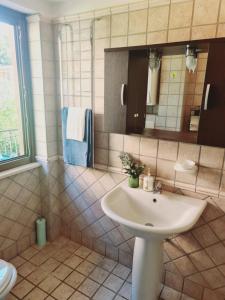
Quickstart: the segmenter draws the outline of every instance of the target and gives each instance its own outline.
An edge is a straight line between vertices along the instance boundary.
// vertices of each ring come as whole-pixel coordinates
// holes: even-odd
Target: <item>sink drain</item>
[[[148,222],[149,223],[145,223],[145,226],[155,227],[154,226],[153,224]]]

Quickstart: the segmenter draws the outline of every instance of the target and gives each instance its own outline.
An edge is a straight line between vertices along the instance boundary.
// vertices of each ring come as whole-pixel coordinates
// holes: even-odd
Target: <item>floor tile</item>
[[[51,275],[49,275],[46,279],[39,284],[39,287],[43,290],[48,293],[51,293],[61,282],[60,280]]]
[[[29,262],[24,263],[22,266],[21,266],[18,268],[17,269],[18,274],[22,276],[22,277],[26,277],[27,276],[31,273],[36,269],[36,266],[35,266]]]
[[[76,250],[75,254],[81,257],[82,258],[86,258],[91,252],[91,250],[83,246],[82,246],[77,250]]]
[[[11,294],[9,294],[6,298],[5,300],[17,300],[18,298]]]
[[[18,256],[14,257],[14,258],[10,260],[10,264],[11,263],[17,268],[26,262],[26,260],[20,256]]]
[[[42,269],[47,272],[49,272],[49,273],[54,271],[60,264],[61,263],[53,258],[49,258],[48,260],[43,263],[40,267]]]
[[[113,273],[113,274],[118,275],[116,276],[120,277],[125,280],[131,272],[131,269],[121,264],[119,264],[114,268]]]
[[[75,269],[84,275],[88,276],[94,269],[95,267],[95,265],[87,261],[85,261],[83,262]]]
[[[38,253],[38,250],[32,247],[31,247],[27,249],[20,254],[20,256],[26,259],[26,260],[30,260],[34,255]]]
[[[97,265],[101,262],[102,262],[104,258],[105,257],[101,255],[96,252],[93,251],[87,258],[87,260]]]
[[[53,272],[52,271],[52,275],[59,279],[60,280],[62,280],[63,281],[73,270],[67,266],[62,264]]]
[[[67,258],[71,256],[71,252],[70,252],[65,249],[61,249],[57,251],[53,256],[54,258],[60,262],[64,262]]]
[[[80,284],[84,281],[86,277],[78,272],[77,271],[73,271],[65,280],[66,283],[72,287],[76,289],[80,286]]]
[[[106,281],[102,284],[106,287],[112,290],[117,293],[122,286],[124,282],[125,281],[120,278],[112,274],[106,279]]]
[[[26,279],[35,285],[37,285],[47,277],[49,273],[45,271],[40,268],[39,268],[33,272],[28,276],[27,277]]]
[[[61,283],[54,291],[51,295],[55,298],[59,300],[66,300],[74,293],[74,289],[66,284],[65,283]]]
[[[83,259],[81,257],[74,255],[64,261],[64,264],[74,269],[83,262]]]
[[[89,300],[90,298],[84,295],[77,291],[68,299],[71,300]]]
[[[95,295],[94,294],[93,300],[111,300],[115,297],[115,293],[106,288],[102,286],[101,288],[100,286],[100,288]]]
[[[23,280],[13,288],[12,293],[13,294],[20,299],[24,298],[34,287],[35,286],[26,280]]]
[[[96,267],[93,272],[89,275],[90,278],[99,283],[102,284],[109,275],[110,273],[107,271],[101,268],[97,267]]]
[[[131,284],[127,282],[125,282],[121,289],[120,288],[119,295],[120,295],[125,298],[127,299],[131,299]]]
[[[86,279],[81,285],[78,289],[78,290],[84,294],[89,297],[92,297],[95,293],[99,287],[99,284],[98,284],[92,280],[90,279]]]
[[[110,259],[106,258],[105,258],[97,265],[100,267],[110,272],[112,271],[117,264],[118,263]]]
[[[45,297],[49,296],[43,291],[38,288],[36,288],[32,290],[24,299],[25,300],[43,300],[47,298]]]

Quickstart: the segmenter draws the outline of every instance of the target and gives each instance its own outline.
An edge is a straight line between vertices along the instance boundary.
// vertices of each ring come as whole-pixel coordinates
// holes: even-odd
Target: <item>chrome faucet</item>
[[[153,193],[156,194],[156,193],[161,194],[162,190],[162,183],[160,181],[156,181],[155,185],[154,186]]]

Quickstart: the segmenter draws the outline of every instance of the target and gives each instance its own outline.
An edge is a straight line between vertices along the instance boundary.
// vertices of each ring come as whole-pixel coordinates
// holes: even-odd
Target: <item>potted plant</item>
[[[135,188],[139,187],[139,177],[141,173],[142,173],[144,169],[144,165],[138,163],[133,160],[129,154],[124,152],[125,153],[121,153],[119,157],[120,157],[122,164],[124,172],[129,175],[129,179],[128,183],[131,188]]]

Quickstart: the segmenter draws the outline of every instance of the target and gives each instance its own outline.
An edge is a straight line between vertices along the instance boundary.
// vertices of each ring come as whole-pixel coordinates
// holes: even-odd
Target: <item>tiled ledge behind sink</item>
[[[146,172],[148,167],[150,167],[152,175],[154,175],[164,183],[172,187],[183,188],[192,191],[214,196],[225,197],[225,177],[224,154],[224,149],[220,148],[196,145],[194,144],[182,143],[145,138],[137,136],[132,136],[100,132],[95,132],[95,159],[96,167],[110,170],[121,171],[121,163],[119,157],[120,152],[123,151],[130,153],[135,159],[139,160],[146,165]],[[197,174],[178,173],[174,171],[174,165],[177,160],[181,161],[186,159],[193,160],[199,166]],[[132,153],[130,152],[132,148]]]

